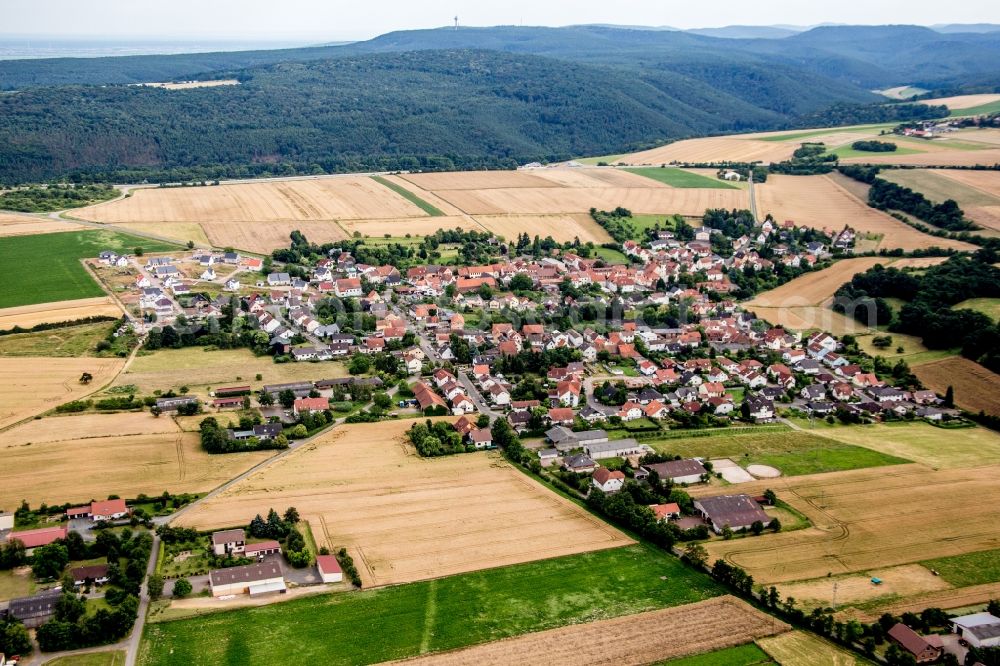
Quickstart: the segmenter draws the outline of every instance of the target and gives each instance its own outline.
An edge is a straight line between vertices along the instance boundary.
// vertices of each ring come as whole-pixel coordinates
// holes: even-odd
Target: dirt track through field
[[[513,663],[552,666],[576,666],[580,664],[618,666],[638,666],[695,653],[707,652],[750,642],[756,639],[785,632],[790,627],[731,596],[717,598],[677,607],[540,632],[448,652],[387,663],[420,666],[488,666]]]
[[[333,547],[345,546],[352,552],[367,586],[397,583],[623,545],[632,542],[623,534],[515,470],[496,453],[483,452],[432,459],[420,459],[402,439],[410,421],[344,426],[280,460],[180,517],[180,524],[206,529],[244,523],[272,507],[280,511],[292,505],[314,526],[318,544]]]

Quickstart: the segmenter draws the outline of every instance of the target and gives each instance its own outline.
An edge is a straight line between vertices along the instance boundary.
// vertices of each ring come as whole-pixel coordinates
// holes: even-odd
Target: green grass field
[[[716,596],[723,592],[707,577],[694,572],[666,553],[641,544],[367,591],[312,596],[268,606],[204,615],[193,618],[148,624],[138,662],[146,666],[182,663],[243,666],[247,663],[282,663],[293,652],[297,663],[368,664],[481,643],[530,632],[684,604]]]
[[[841,146],[827,152],[836,155],[842,159],[861,157],[869,157],[889,155],[906,155],[923,153],[927,151],[905,147],[897,144],[897,150],[887,153],[881,153],[869,151],[857,150],[853,149],[850,145]]]
[[[582,164],[594,166],[601,162],[608,164],[612,164],[626,155],[623,154],[615,154],[617,155],[612,155],[588,157],[579,158],[574,160]]]
[[[1000,100],[997,101],[974,107],[963,109],[950,110],[949,117],[962,117],[978,115],[982,115],[1000,112]]]
[[[444,216],[444,212],[426,201],[422,199],[412,192],[398,184],[379,176],[372,176],[372,179],[402,196],[419,207],[433,217]]]
[[[138,246],[146,252],[161,252],[177,250],[180,246],[105,230],[87,231],[6,237],[0,244],[0,308],[102,296],[105,292],[89,275],[80,262],[83,258],[96,257],[103,249],[130,253]]]
[[[963,301],[953,306],[953,309],[970,309],[981,313],[991,318],[995,321],[1000,319],[1000,298],[975,298]]]
[[[776,467],[786,476],[790,476],[865,468],[905,463],[910,461],[863,447],[837,441],[811,433],[787,430],[773,431],[762,432],[749,431],[728,433],[722,431],[722,436],[677,438],[660,441],[642,440],[660,452],[687,457],[729,458],[743,466],[756,463]]]
[[[1000,581],[1000,550],[986,550],[920,562],[924,567],[937,571],[944,580],[957,587],[972,586]]]
[[[891,129],[896,125],[892,124],[877,124],[875,125],[852,126],[836,128],[828,128],[763,137],[759,140],[775,142],[796,141],[808,139],[814,137],[837,133],[864,131],[876,131],[884,129]]]
[[[624,170],[668,185],[677,188],[702,188],[725,189],[740,189],[722,180],[705,176],[674,167],[648,167],[644,168],[629,168]]]
[[[777,666],[777,662],[773,661],[760,647],[753,643],[701,654],[660,662],[656,666]]]
[[[629,262],[627,257],[621,251],[603,247],[596,247],[594,250],[595,255],[603,260],[607,264],[628,264]]]
[[[112,331],[115,324],[111,322],[99,322],[35,332],[0,336],[0,357],[23,356],[71,357],[92,356],[96,354],[96,345]]]

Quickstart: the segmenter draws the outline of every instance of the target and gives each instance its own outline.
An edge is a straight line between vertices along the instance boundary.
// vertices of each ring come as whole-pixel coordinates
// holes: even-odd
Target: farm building
[[[15,532],[10,532],[8,536],[8,541],[19,540],[25,547],[25,551],[27,555],[31,555],[35,548],[50,544],[59,539],[65,539],[68,534],[68,529],[65,527],[51,527]]]
[[[9,602],[7,613],[9,617],[18,619],[29,629],[37,628],[53,617],[55,613],[55,606],[61,596],[61,591],[47,591],[32,597],[13,599]]]
[[[317,565],[321,580],[325,583],[334,583],[343,581],[343,574],[339,564],[334,555],[320,555],[316,557]]]
[[[107,564],[94,564],[71,569],[71,573],[75,585],[79,586],[92,585],[96,584],[101,585],[109,581]]]
[[[739,531],[749,529],[756,521],[766,525],[770,520],[769,516],[764,512],[756,501],[746,494],[735,495],[719,496],[699,499],[694,501],[694,507],[712,527],[716,533],[721,533],[724,527],[728,526],[732,531]]]
[[[297,416],[306,413],[320,412],[329,409],[329,399],[320,397],[318,398],[307,398],[299,398],[294,401],[293,408],[293,413]]]
[[[4,513],[0,512],[0,532],[8,530],[12,530],[14,527],[14,513]]]
[[[563,462],[564,469],[576,473],[591,473],[596,469],[597,465],[595,461],[585,454],[577,454],[565,459]]]
[[[280,543],[275,540],[266,540],[261,542],[245,544],[244,552],[244,556],[251,558],[262,558],[266,555],[275,554],[280,554],[281,550]]]
[[[584,451],[592,458],[596,460],[615,457],[623,457],[635,455],[642,455],[652,451],[649,447],[639,443],[633,439],[629,438],[620,440],[600,442],[595,442],[584,445]]]
[[[128,516],[131,513],[123,499],[117,499],[94,502],[87,506],[67,508],[66,515],[69,519],[89,518],[95,521],[114,520]]]
[[[708,472],[701,462],[695,459],[684,459],[644,465],[643,468],[649,472],[655,471],[662,481],[669,480],[677,484],[691,484],[700,482],[702,475]]]
[[[244,529],[233,529],[231,530],[220,531],[212,533],[213,552],[219,556],[223,556],[243,553],[246,547],[246,539]]]
[[[1000,647],[1000,619],[987,612],[982,612],[974,614],[952,618],[953,631],[974,647]]]
[[[251,597],[274,592],[285,593],[286,587],[279,562],[268,561],[255,564],[211,571],[209,576],[211,589],[213,597],[248,593]]]
[[[932,663],[941,657],[943,651],[941,647],[932,646],[926,639],[907,626],[901,623],[897,623],[888,632],[889,638],[896,643],[904,650],[912,655],[918,664],[925,663]]]
[[[198,403],[198,398],[194,397],[172,397],[170,398],[162,398],[156,400],[156,405],[162,412],[175,411],[184,406]]]

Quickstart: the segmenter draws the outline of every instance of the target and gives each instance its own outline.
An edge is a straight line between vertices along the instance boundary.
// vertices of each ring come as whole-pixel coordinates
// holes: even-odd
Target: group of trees
[[[432,422],[429,418],[425,423],[414,423],[407,432],[409,439],[420,455],[430,457],[460,453],[476,449],[470,444],[464,444],[461,436],[452,426],[449,422],[443,421]]]
[[[964,217],[964,212],[954,200],[949,199],[939,204],[934,204],[922,194],[911,189],[877,177],[881,170],[878,166],[844,165],[839,168],[840,173],[864,183],[871,185],[868,197],[870,205],[881,210],[896,210],[910,214],[939,229],[957,232],[975,229],[975,225]]]
[[[62,595],[56,605],[54,618],[39,628],[36,637],[42,651],[67,650],[116,642],[128,634],[136,619],[139,604],[138,597],[152,547],[152,536],[147,532],[135,533],[125,530],[119,536],[107,531],[101,531],[96,542],[90,549],[105,556],[108,562],[109,585],[104,597],[110,609],[102,608],[91,614],[86,614],[86,599],[74,593],[71,581],[64,582]],[[125,565],[121,566],[118,561],[125,558]]]
[[[590,208],[590,215],[601,227],[605,229],[612,238],[619,243],[623,243],[628,240],[636,238],[636,230],[632,224],[632,212],[620,206],[611,211],[600,211],[595,208]]]
[[[300,568],[308,566],[312,562],[312,557],[303,536],[296,526],[300,519],[299,513],[295,507],[288,507],[282,516],[271,507],[266,520],[258,513],[250,523],[247,530],[251,537],[278,540],[282,545],[282,550],[287,560],[293,567]]]
[[[870,152],[893,152],[897,150],[897,145],[894,143],[875,140],[863,140],[859,141],[855,141],[851,146],[854,150]]]
[[[856,275],[836,292],[834,309],[859,319],[870,325],[890,325],[890,330],[921,337],[925,346],[934,349],[961,347],[963,355],[995,371],[1000,370],[1000,327],[997,322],[982,313],[967,309],[954,309],[955,305],[969,298],[1000,298],[1000,270],[993,265],[997,257],[992,251],[981,250],[971,257],[953,256],[944,263],[930,268],[921,275],[914,275],[878,265],[867,271]],[[896,298],[906,301],[894,319],[885,298]]]
[[[830,173],[835,167],[838,160],[838,156],[826,152],[827,148],[824,143],[804,143],[795,150],[791,159],[778,163],[771,163],[768,170],[772,173],[795,175],[809,175]]]
[[[13,189],[0,194],[0,209],[34,213],[54,211],[85,206],[118,196],[118,191],[110,185],[77,185],[62,183]]]
[[[283,433],[274,438],[264,439],[253,437],[243,440],[234,439],[229,437],[227,429],[221,426],[216,418],[211,416],[202,420],[199,426],[202,448],[209,453],[230,453],[260,450],[281,449],[288,448],[287,438]]]

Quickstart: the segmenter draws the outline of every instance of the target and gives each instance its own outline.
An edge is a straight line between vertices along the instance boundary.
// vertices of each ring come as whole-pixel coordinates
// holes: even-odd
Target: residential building
[[[611,471],[602,467],[595,470],[592,477],[592,482],[593,486],[606,493],[613,493],[619,491],[623,487],[625,480],[624,472],[618,471]]]
[[[213,553],[218,556],[228,556],[239,555],[245,552],[246,544],[246,538],[244,529],[233,529],[231,530],[219,531],[212,534]]]

